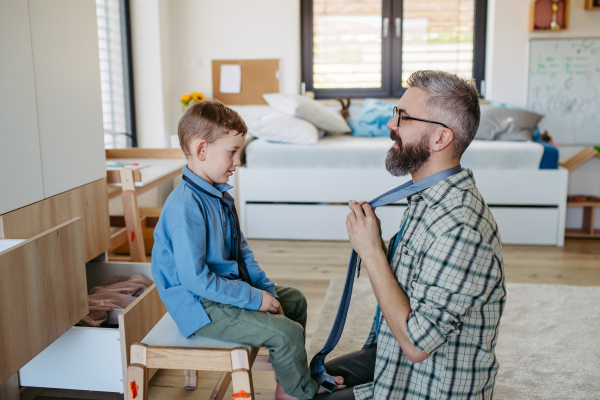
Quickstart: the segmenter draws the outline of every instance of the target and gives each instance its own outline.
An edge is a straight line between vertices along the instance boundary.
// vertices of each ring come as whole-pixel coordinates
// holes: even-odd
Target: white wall
[[[284,93],[299,93],[300,81],[300,0],[218,0],[131,0],[134,77],[138,140],[140,147],[169,147],[169,135],[176,134],[177,123],[182,115],[180,97],[184,94],[197,91],[212,97],[212,73],[211,62],[215,59],[255,59],[280,58],[280,90]]]
[[[131,12],[131,23],[134,95],[136,118],[136,128],[139,147],[152,148],[159,148],[168,147],[166,127],[164,88],[165,83],[168,87],[169,79],[165,81],[163,71],[168,65],[161,54],[168,50],[163,49],[164,41],[161,35],[161,23],[162,19],[159,11],[165,11],[165,7],[160,7],[161,0],[131,0],[130,4]]]
[[[530,0],[488,0],[488,24],[486,64],[486,98],[495,102],[504,102],[525,107],[527,102],[527,76],[530,39],[549,38],[577,38],[600,37],[600,12],[584,10],[584,0],[571,0],[569,30],[557,32],[529,32],[528,28]],[[569,175],[569,194],[589,194],[600,196],[600,158],[596,158],[583,165]],[[567,227],[579,227],[581,223],[581,209],[569,209],[567,216]],[[558,146],[562,163],[583,148],[579,146]],[[600,228],[600,213],[597,213],[595,227]],[[600,134],[595,144],[600,146]]]

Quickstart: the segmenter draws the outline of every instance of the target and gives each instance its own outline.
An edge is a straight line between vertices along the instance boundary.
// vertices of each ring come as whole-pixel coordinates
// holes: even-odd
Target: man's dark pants
[[[376,355],[376,343],[366,348],[338,357],[325,364],[325,368],[328,374],[332,376],[339,376],[343,377],[347,388],[342,390],[336,391],[330,394],[321,394],[314,397],[314,400],[354,400],[353,387],[362,384],[373,381]]]

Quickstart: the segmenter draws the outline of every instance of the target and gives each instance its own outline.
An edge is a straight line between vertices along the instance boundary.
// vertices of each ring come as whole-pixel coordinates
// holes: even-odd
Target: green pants
[[[286,394],[301,399],[312,399],[317,392],[318,384],[312,379],[309,371],[305,346],[305,329],[307,317],[307,304],[304,295],[295,288],[276,285],[275,289],[285,315],[271,314],[249,310],[225,304],[217,303],[207,299],[201,301],[211,319],[210,323],[195,332],[196,335],[247,344],[256,347],[266,347],[269,351],[270,360],[276,374],[277,378]]]

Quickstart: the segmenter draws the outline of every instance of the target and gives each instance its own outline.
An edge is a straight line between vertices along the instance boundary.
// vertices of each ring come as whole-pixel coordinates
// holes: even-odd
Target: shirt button
[[[223,224],[224,228],[226,226],[226,222],[224,222]]]

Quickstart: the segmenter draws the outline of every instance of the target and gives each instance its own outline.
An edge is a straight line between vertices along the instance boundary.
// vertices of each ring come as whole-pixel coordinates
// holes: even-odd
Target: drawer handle
[[[139,388],[137,384],[133,381],[130,382],[130,387],[132,395],[132,397],[134,400],[137,396],[137,392]]]

